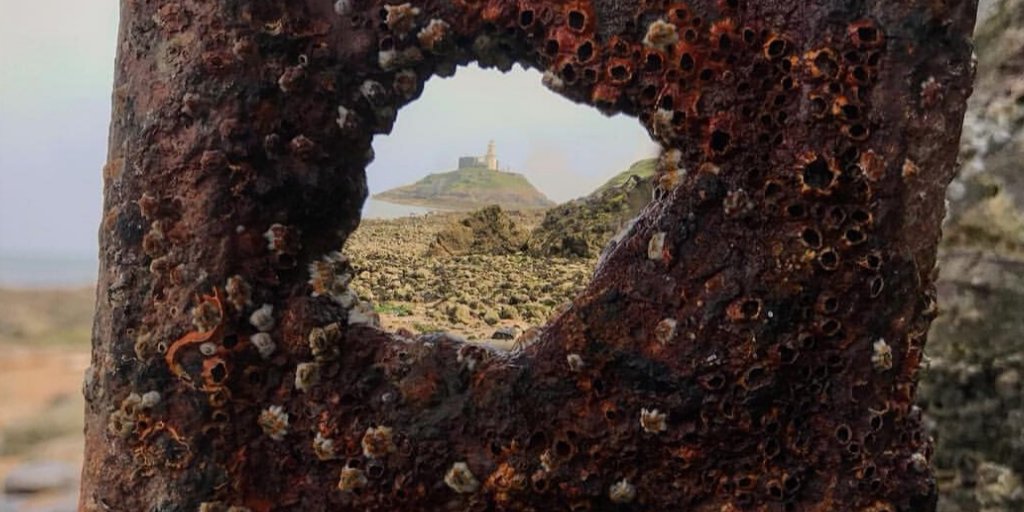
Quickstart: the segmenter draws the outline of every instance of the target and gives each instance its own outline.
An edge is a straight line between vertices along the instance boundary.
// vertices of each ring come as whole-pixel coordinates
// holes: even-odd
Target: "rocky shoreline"
[[[405,329],[414,333],[446,331],[474,340],[495,340],[506,342],[533,326],[541,325],[583,288],[594,268],[597,259],[536,257],[521,251],[509,254],[445,254],[435,248],[438,236],[467,218],[465,213],[431,213],[426,215],[396,219],[364,220],[343,248],[357,273],[350,287],[360,298],[373,303],[385,329]],[[520,232],[528,233],[542,222],[543,212],[504,212]]]

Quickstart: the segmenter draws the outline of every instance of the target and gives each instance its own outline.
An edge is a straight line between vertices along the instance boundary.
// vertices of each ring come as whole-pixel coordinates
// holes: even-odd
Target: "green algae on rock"
[[[627,170],[614,177],[588,196],[562,204],[548,211],[542,223],[530,236],[527,248],[531,254],[539,256],[577,257],[588,258],[597,257],[612,238],[650,202],[654,184],[655,160],[644,160],[635,163]]]

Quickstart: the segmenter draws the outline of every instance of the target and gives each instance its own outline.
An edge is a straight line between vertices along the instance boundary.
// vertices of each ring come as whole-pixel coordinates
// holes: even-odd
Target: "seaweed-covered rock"
[[[471,254],[506,255],[521,252],[527,236],[511,217],[496,204],[476,211],[454,222],[438,233],[428,249],[428,255],[438,255],[455,256]]]
[[[938,468],[957,472],[965,459],[979,458],[1006,465],[1018,474],[1024,474],[1024,397],[1022,383],[1024,369],[1024,260],[979,250],[967,249],[946,252],[942,257],[938,290],[943,312],[934,323],[928,348],[930,364],[920,385],[920,402],[930,418],[937,445],[935,461]]]
[[[930,361],[921,379],[918,398],[936,442],[934,463],[940,490],[939,512],[1012,512],[1024,510],[1024,280],[1024,100],[1024,0],[993,1],[989,18],[979,25],[977,42],[979,59],[978,81],[965,122],[961,151],[964,165],[949,191],[950,209],[945,228],[937,287],[941,314],[932,325],[926,352]]]
[[[976,202],[991,195],[995,189],[1003,191],[1018,208],[1024,207],[1024,173],[1020,172],[1020,158],[1024,151],[1024,0],[1000,0],[991,3],[987,11],[989,15],[979,24],[976,37],[978,61],[977,82],[965,118],[961,149],[961,156],[964,164],[959,176],[951,185],[949,194],[950,204],[949,222],[955,222],[959,215]]]
[[[650,202],[654,184],[655,159],[636,162],[631,168],[616,176],[589,196],[568,202],[549,210],[540,226],[531,234],[528,246],[529,253],[536,256],[550,256],[592,258],[598,256],[609,241],[617,233]]]

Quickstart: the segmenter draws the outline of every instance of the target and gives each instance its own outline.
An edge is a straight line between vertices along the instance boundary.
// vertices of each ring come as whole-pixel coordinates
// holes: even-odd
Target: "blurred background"
[[[4,0],[0,25],[0,249],[0,512],[75,510],[82,437],[81,377],[88,362],[102,195],[100,171],[104,163],[117,30],[118,4],[112,0]],[[1024,0],[986,0],[977,33],[978,81],[964,127],[960,176],[951,187],[940,261],[940,316],[933,326],[928,348],[929,364],[920,387],[920,403],[938,447],[934,459],[941,487],[943,512],[1024,511],[1024,397],[1024,48]],[[376,159],[367,171],[371,195],[415,182],[430,172],[453,169],[458,156],[482,155],[489,141],[496,140],[502,169],[519,173],[563,212],[622,197],[602,192],[658,151],[636,120],[620,117],[606,118],[594,110],[572,104],[544,89],[538,73],[517,68],[506,75],[470,66],[450,78],[430,80],[421,99],[401,111],[393,133],[375,140]],[[525,329],[541,322],[574,287],[567,281],[561,295],[544,288],[549,297],[535,309],[511,307],[509,315],[469,309],[475,300],[461,297],[437,324]],[[371,261],[381,238],[409,228],[391,221],[411,212],[372,201],[363,212],[371,221],[355,235],[353,250]],[[359,293],[386,299],[380,312],[397,326],[417,329],[414,301],[366,283]],[[554,277],[542,274],[546,266],[562,276],[587,276],[597,254],[580,254],[560,254],[559,266],[532,265],[513,269],[550,285]],[[512,217],[523,225],[541,222],[543,211],[532,217]],[[635,213],[637,205],[628,205],[621,215]],[[505,306],[523,301],[512,295]],[[608,230],[593,229],[602,238]]]

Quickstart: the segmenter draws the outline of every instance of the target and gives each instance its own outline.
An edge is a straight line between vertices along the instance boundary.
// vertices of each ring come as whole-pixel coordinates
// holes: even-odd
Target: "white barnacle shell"
[[[584,367],[584,362],[582,358],[579,354],[571,353],[566,356],[567,362],[571,371],[576,372],[581,371]]]
[[[337,117],[336,121],[338,125],[342,130],[347,129],[350,117],[350,110],[346,107],[340,104],[337,108],[338,117]]]
[[[273,354],[276,349],[276,345],[273,340],[270,334],[262,332],[250,336],[250,341],[257,350],[259,354],[263,359],[267,359]]]
[[[275,325],[275,321],[273,315],[273,307],[268,304],[264,304],[252,313],[249,319],[251,324],[258,330],[262,332],[267,332],[273,329]]]
[[[320,364],[313,362],[304,362],[298,364],[296,368],[295,379],[295,388],[303,392],[307,392],[320,382]]]
[[[664,50],[678,42],[679,38],[676,26],[664,20],[659,19],[652,22],[648,27],[647,31],[643,40],[643,44],[648,47]]]
[[[542,79],[542,85],[555,92],[562,92],[565,88],[565,81],[555,73],[549,70],[544,72]]]
[[[674,339],[676,332],[678,322],[674,319],[666,318],[659,322],[655,329],[655,338],[660,344],[665,345]]]
[[[337,486],[340,491],[348,492],[367,486],[368,480],[363,471],[357,468],[346,467],[341,470],[339,482]]]
[[[666,419],[666,414],[662,413],[657,409],[650,409],[642,408],[640,416],[640,424],[645,432],[655,434],[663,432],[667,430]]]
[[[337,0],[334,4],[334,9],[336,14],[340,16],[346,16],[352,12],[352,0]]]
[[[610,486],[609,491],[609,498],[615,503],[629,503],[635,500],[636,496],[636,490],[635,486],[629,483],[627,479],[623,479]]]
[[[871,359],[873,365],[876,370],[881,372],[891,369],[893,365],[892,354],[892,349],[886,342],[884,338],[880,338],[873,343],[873,351]]]
[[[336,448],[332,439],[325,437],[321,432],[317,432],[312,444],[314,452],[319,460],[331,460],[337,458]]]
[[[449,24],[443,20],[439,19],[431,19],[424,28],[422,28],[416,36],[421,46],[427,50],[434,50],[447,36],[449,28]]]
[[[649,241],[647,255],[650,260],[659,261],[664,260],[666,233],[662,232],[659,232],[652,235]]]
[[[445,475],[444,482],[453,490],[458,493],[462,494],[475,493],[479,488],[480,484],[465,462],[455,462]]]
[[[151,409],[157,405],[158,405],[161,400],[161,396],[160,392],[154,390],[145,393],[141,396],[140,407],[143,409]]]
[[[289,417],[281,405],[273,405],[262,411],[257,421],[264,433],[274,441],[279,441],[283,440],[288,431],[289,423]]]

